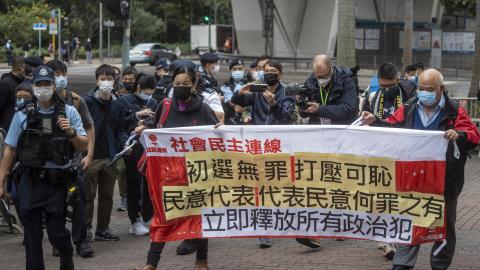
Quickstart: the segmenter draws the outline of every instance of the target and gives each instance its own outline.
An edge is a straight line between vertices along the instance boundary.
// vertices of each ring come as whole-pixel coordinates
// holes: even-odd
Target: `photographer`
[[[264,66],[264,80],[267,85],[265,88],[258,92],[253,93],[252,88],[252,84],[248,84],[243,87],[232,97],[231,102],[242,107],[252,106],[252,112],[251,116],[252,120],[252,124],[261,125],[292,124],[292,117],[294,112],[295,104],[293,97],[286,96],[285,91],[285,87],[280,83],[283,73],[282,74],[283,67],[280,62],[273,60],[269,60]]]
[[[358,107],[357,90],[354,81],[351,77],[353,73],[347,68],[341,67],[336,65],[332,66],[329,57],[325,55],[317,55],[313,61],[313,73],[309,76],[305,82],[306,87],[310,89],[315,89],[315,93],[309,97],[305,107],[300,109],[300,115],[303,119],[309,117],[309,124],[323,124],[321,125],[338,124],[342,125],[352,123],[355,119],[358,113]]]

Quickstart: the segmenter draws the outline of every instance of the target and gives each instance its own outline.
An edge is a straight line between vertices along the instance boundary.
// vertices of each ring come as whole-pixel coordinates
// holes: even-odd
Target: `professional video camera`
[[[318,89],[308,87],[306,84],[291,83],[286,85],[285,90],[285,94],[288,96],[296,96],[297,105],[299,106],[300,110],[306,110],[308,107],[308,102],[312,102],[316,100],[312,97],[316,94],[318,94]]]

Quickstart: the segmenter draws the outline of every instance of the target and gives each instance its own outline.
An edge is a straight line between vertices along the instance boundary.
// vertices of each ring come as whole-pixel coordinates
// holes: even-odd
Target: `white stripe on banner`
[[[255,139],[263,142],[274,139],[281,140],[281,153],[309,152],[322,153],[350,154],[359,156],[382,157],[405,161],[438,160],[444,160],[448,142],[443,136],[444,132],[436,131],[425,131],[391,128],[383,128],[359,126],[342,126],[294,125],[286,126],[279,125],[275,126],[222,126],[216,129],[211,126],[204,126],[164,129],[155,129],[145,130],[141,138],[142,144],[147,150],[147,156],[183,156],[186,152],[175,152],[172,141],[182,139],[185,145],[175,144],[184,147],[188,151],[194,151],[189,143],[193,139],[201,139],[208,142],[208,139],[222,138],[227,145],[227,140],[235,139],[242,142]],[[206,151],[211,151],[210,145],[206,143]]]
[[[237,237],[256,236],[260,237],[283,236],[299,236],[306,237],[310,236],[335,237],[342,237],[401,243],[411,243],[412,237],[412,219],[401,215],[373,214],[344,210],[312,208],[282,208],[259,207],[255,208],[202,208],[202,237]]]

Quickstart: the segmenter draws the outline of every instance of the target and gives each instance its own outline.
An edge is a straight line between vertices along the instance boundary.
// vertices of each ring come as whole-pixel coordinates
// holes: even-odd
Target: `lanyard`
[[[324,90],[320,85],[320,97],[321,105],[325,105],[327,104],[330,91],[332,84],[333,83],[328,83],[331,85],[328,88],[328,92],[325,88]],[[325,91],[325,95],[324,97],[324,93]]]

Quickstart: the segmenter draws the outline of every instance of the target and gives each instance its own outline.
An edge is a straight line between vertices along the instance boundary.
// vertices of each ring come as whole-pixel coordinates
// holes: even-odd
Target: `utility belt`
[[[22,166],[16,170],[19,170],[17,180],[17,182],[20,181],[20,175],[26,174],[32,182],[41,181],[54,188],[67,187],[76,184],[76,180],[77,176],[76,173],[76,169],[72,168],[68,169],[55,169],[35,168],[31,168]]]

